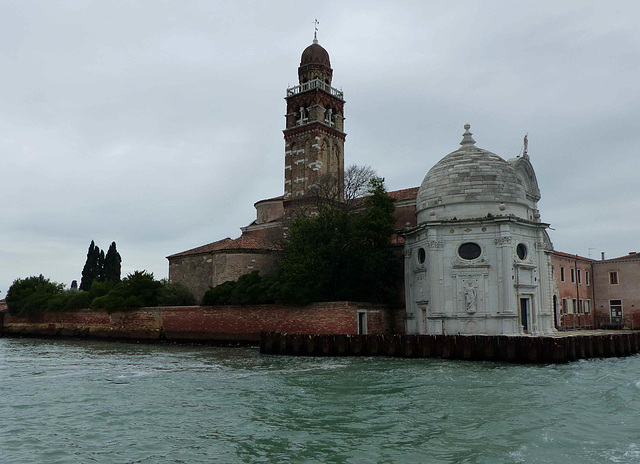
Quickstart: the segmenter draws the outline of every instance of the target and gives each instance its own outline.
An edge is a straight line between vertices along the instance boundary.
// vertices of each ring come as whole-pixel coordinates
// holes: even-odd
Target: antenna
[[[591,251],[596,249],[592,247],[591,247],[589,248],[588,249],[588,256],[590,260],[591,258]]]

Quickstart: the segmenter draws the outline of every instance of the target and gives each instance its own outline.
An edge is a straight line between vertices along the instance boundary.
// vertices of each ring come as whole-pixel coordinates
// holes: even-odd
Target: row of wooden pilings
[[[640,332],[625,332],[616,333],[590,334],[558,337],[511,336],[431,335],[340,335],[290,334],[275,332],[261,332],[260,353],[267,354],[310,356],[377,356],[419,358],[434,358],[523,363],[562,363],[581,359],[628,356],[640,352]]]

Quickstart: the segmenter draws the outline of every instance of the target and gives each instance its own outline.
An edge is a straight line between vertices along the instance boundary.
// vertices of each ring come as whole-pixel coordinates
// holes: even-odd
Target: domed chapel
[[[528,155],[526,136],[523,155],[506,161],[497,155],[476,146],[468,124],[465,129],[459,149],[447,155],[428,171],[420,187],[416,199],[417,226],[405,232],[406,333],[444,334],[541,334],[553,331],[554,324],[552,307],[553,283],[550,255],[552,248],[546,229],[549,225],[541,222],[537,204],[540,194],[535,174]]]
[[[553,331],[552,297],[553,291],[550,256],[552,246],[537,208],[540,192],[525,144],[524,154],[508,161],[476,146],[468,124],[459,149],[444,157],[427,174],[420,187],[388,192],[395,200],[397,229],[404,240],[405,272],[406,332],[428,334],[541,334]],[[301,212],[313,213],[314,198],[310,189],[321,178],[332,177],[340,187],[344,181],[344,94],[332,86],[333,71],[328,53],[314,37],[314,42],[303,51],[298,70],[299,84],[286,90],[287,111],[285,116],[284,191],[281,196],[255,202],[256,220],[241,229],[242,235],[235,239],[227,238],[169,256],[169,280],[184,284],[200,299],[208,288],[256,270],[266,274],[274,269],[279,257],[284,221]]]

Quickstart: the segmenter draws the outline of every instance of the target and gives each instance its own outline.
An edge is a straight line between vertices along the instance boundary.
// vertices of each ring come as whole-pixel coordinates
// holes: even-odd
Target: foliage
[[[9,312],[18,316],[26,316],[46,311],[49,300],[54,299],[58,301],[60,296],[63,296],[63,285],[53,282],[45,278],[42,274],[37,277],[33,276],[23,279],[16,279],[8,290],[6,296],[6,300]]]
[[[283,260],[280,265],[281,292],[280,297],[281,301],[303,304],[313,301],[327,301],[345,299],[343,282],[347,279],[349,259],[349,246],[350,218],[346,211],[338,206],[324,205],[319,208],[318,215],[313,217],[300,217],[291,223],[288,233],[288,241],[285,245]]]
[[[121,278],[121,264],[122,260],[120,255],[117,251],[115,242],[112,242],[105,256],[104,263],[104,280],[115,282],[120,282]]]
[[[358,206],[358,200],[367,194],[369,182],[376,177],[376,172],[369,166],[350,165],[344,172],[344,178],[340,179],[333,174],[327,174],[319,178],[310,188],[311,194],[315,196],[315,201],[316,207],[327,204],[342,207],[348,211],[351,211]]]
[[[94,281],[102,282],[105,281],[119,282],[121,273],[121,256],[117,251],[115,242],[112,242],[106,255],[103,250],[96,246],[93,240],[92,240],[88,250],[87,257],[82,273],[82,277],[79,289],[85,291],[89,291]]]
[[[136,271],[126,276],[122,281],[118,283],[106,294],[95,298],[89,306],[93,309],[103,309],[109,312],[114,312],[120,310],[132,309],[147,306],[157,306],[160,290],[162,286],[161,282],[154,279],[153,273],[149,273],[145,271]]]
[[[354,300],[380,302],[390,302],[397,298],[396,283],[401,267],[398,259],[394,257],[391,239],[395,227],[393,199],[387,195],[382,178],[374,177],[368,181],[368,195],[364,200],[364,208],[359,211],[349,210],[339,205],[322,204],[316,216],[298,218],[290,224],[284,259],[281,263],[279,301],[303,304],[314,301]]]
[[[394,204],[394,199],[387,195],[383,178],[372,178],[369,183],[369,196],[365,197],[365,208],[363,212],[354,216],[351,240],[352,245],[351,256],[352,264],[351,269],[353,273],[349,276],[352,286],[351,299],[380,302],[390,302],[397,298],[397,285],[402,268],[402,264],[399,255],[394,254],[391,242],[391,237],[395,231]]]
[[[195,298],[188,288],[181,284],[170,282],[166,279],[161,280],[162,286],[160,289],[158,297],[158,304],[161,306],[189,306],[197,304]]]
[[[262,277],[257,270],[239,277],[238,281],[227,281],[215,287],[211,287],[203,296],[202,305],[223,305],[232,304],[236,305],[251,304],[260,304],[273,303],[277,297],[275,297],[278,287],[278,283],[275,277],[271,276]]]
[[[89,247],[85,264],[82,271],[82,277],[79,289],[85,291],[89,290],[93,281],[98,279],[100,272],[100,249],[95,244],[93,240],[92,240]]]

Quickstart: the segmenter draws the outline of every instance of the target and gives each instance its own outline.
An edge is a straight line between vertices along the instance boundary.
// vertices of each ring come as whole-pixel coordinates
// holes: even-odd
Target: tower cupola
[[[299,83],[301,84],[318,79],[327,84],[331,85],[332,75],[332,69],[328,52],[321,46],[317,43],[317,39],[314,39],[314,42],[305,49],[302,54],[299,68],[298,69]]]

